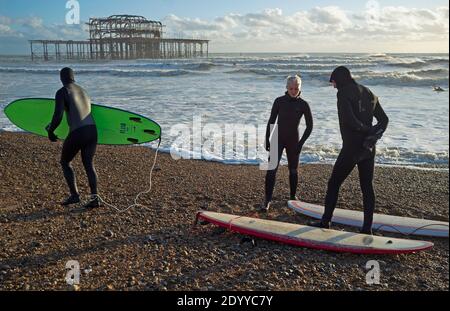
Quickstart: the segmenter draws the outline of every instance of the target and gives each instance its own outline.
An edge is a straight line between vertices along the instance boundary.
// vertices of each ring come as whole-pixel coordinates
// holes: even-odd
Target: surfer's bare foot
[[[321,221],[310,221],[312,222],[308,222],[307,225],[313,227],[321,228],[325,229],[329,229],[331,228],[330,223],[324,223]]]
[[[79,195],[72,195],[60,204],[63,206],[66,206],[78,203],[80,202],[80,198]]]
[[[260,207],[260,211],[263,212],[268,212],[268,211],[270,207],[271,202],[266,200],[264,200]]]
[[[99,208],[101,206],[101,202],[98,196],[94,195],[95,196],[91,196],[90,201],[83,206],[83,208],[88,209],[92,209]]]

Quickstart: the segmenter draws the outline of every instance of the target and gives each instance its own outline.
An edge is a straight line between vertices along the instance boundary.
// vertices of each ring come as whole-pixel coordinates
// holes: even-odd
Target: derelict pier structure
[[[142,16],[128,15],[114,15],[107,18],[90,18],[88,25],[90,38],[86,41],[42,40],[29,40],[32,60],[43,60],[47,61],[52,59],[59,60],[63,59],[84,60],[131,59],[162,59],[208,57],[209,51],[209,40],[164,38],[163,33],[164,26],[161,22],[148,20]]]

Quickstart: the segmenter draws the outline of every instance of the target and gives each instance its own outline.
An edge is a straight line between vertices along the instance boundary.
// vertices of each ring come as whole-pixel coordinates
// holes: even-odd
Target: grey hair
[[[296,76],[288,76],[286,80],[286,87],[289,87],[289,85],[295,82],[296,83],[299,85],[299,89],[301,90],[302,84],[302,80],[300,76],[298,75],[294,75]]]

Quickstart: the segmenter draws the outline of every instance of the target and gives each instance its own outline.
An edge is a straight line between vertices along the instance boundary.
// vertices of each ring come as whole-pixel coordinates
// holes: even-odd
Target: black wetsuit
[[[389,121],[376,96],[367,88],[356,83],[352,78],[345,83],[338,84],[337,105],[341,135],[343,140],[343,145],[340,153],[334,166],[332,174],[329,180],[325,203],[325,211],[322,219],[322,223],[330,223],[337,201],[340,187],[356,165],[358,165],[360,184],[363,195],[364,211],[364,224],[362,230],[364,232],[370,232],[372,227],[374,209],[375,205],[375,196],[372,183],[374,174],[375,148],[375,143],[382,135],[386,129]],[[374,116],[378,122],[374,127],[372,124]]]
[[[299,94],[295,99],[287,93],[285,95],[276,99],[273,105],[267,126],[266,135],[266,145],[270,145],[270,148],[277,148],[278,154],[278,160],[276,168],[272,170],[268,170],[266,176],[265,188],[266,202],[271,202],[276,178],[276,174],[282,155],[284,149],[286,149],[289,170],[290,188],[290,193],[291,197],[295,196],[298,182],[298,176],[297,171],[299,163],[299,158],[301,150],[305,142],[309,137],[313,128],[313,120],[310,108],[307,102],[302,99]],[[278,146],[272,146],[269,142],[271,126],[275,124],[277,117],[278,133]],[[301,139],[299,137],[299,124],[303,116],[305,116],[306,124],[306,129]]]
[[[78,195],[78,190],[74,173],[70,163],[79,151],[81,151],[82,161],[88,178],[91,194],[97,194],[97,175],[93,163],[93,159],[96,151],[97,141],[97,129],[91,114],[91,103],[89,97],[83,88],[74,83],[73,78],[68,78],[63,81],[64,85],[56,94],[55,98],[56,102],[54,115],[48,130],[51,134],[60,124],[65,111],[67,116],[70,132],[64,142],[60,161],[64,174],[66,180],[72,195]]]

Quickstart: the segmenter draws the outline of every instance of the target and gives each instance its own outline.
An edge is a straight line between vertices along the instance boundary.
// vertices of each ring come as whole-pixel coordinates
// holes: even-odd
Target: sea
[[[0,56],[0,131],[22,131],[10,122],[3,112],[3,108],[14,100],[22,98],[52,98],[61,86],[58,72],[63,67],[68,66],[74,68],[77,83],[86,89],[94,103],[115,107],[139,113],[159,123],[162,128],[161,151],[184,157],[234,164],[254,165],[266,160],[267,154],[263,146],[265,128],[274,100],[285,93],[286,76],[298,74],[302,79],[302,96],[310,105],[314,120],[314,129],[301,154],[300,163],[321,163],[334,164],[342,144],[337,116],[336,91],[329,83],[329,77],[335,67],[345,65],[350,69],[358,82],[369,87],[379,98],[382,106],[390,119],[389,127],[379,143],[376,161],[377,165],[398,166],[416,169],[449,170],[449,54],[320,54],[314,53],[238,54],[210,54],[208,58],[163,60],[143,59],[138,60],[84,61],[31,61],[30,56]],[[232,152],[224,152],[228,133],[233,124],[257,129],[258,135],[232,141]],[[217,130],[212,134],[219,147],[211,145],[211,127]],[[442,87],[443,92],[434,92],[434,86]],[[150,143],[147,147],[156,148],[156,143]],[[300,126],[301,131],[305,128],[304,119]]]

